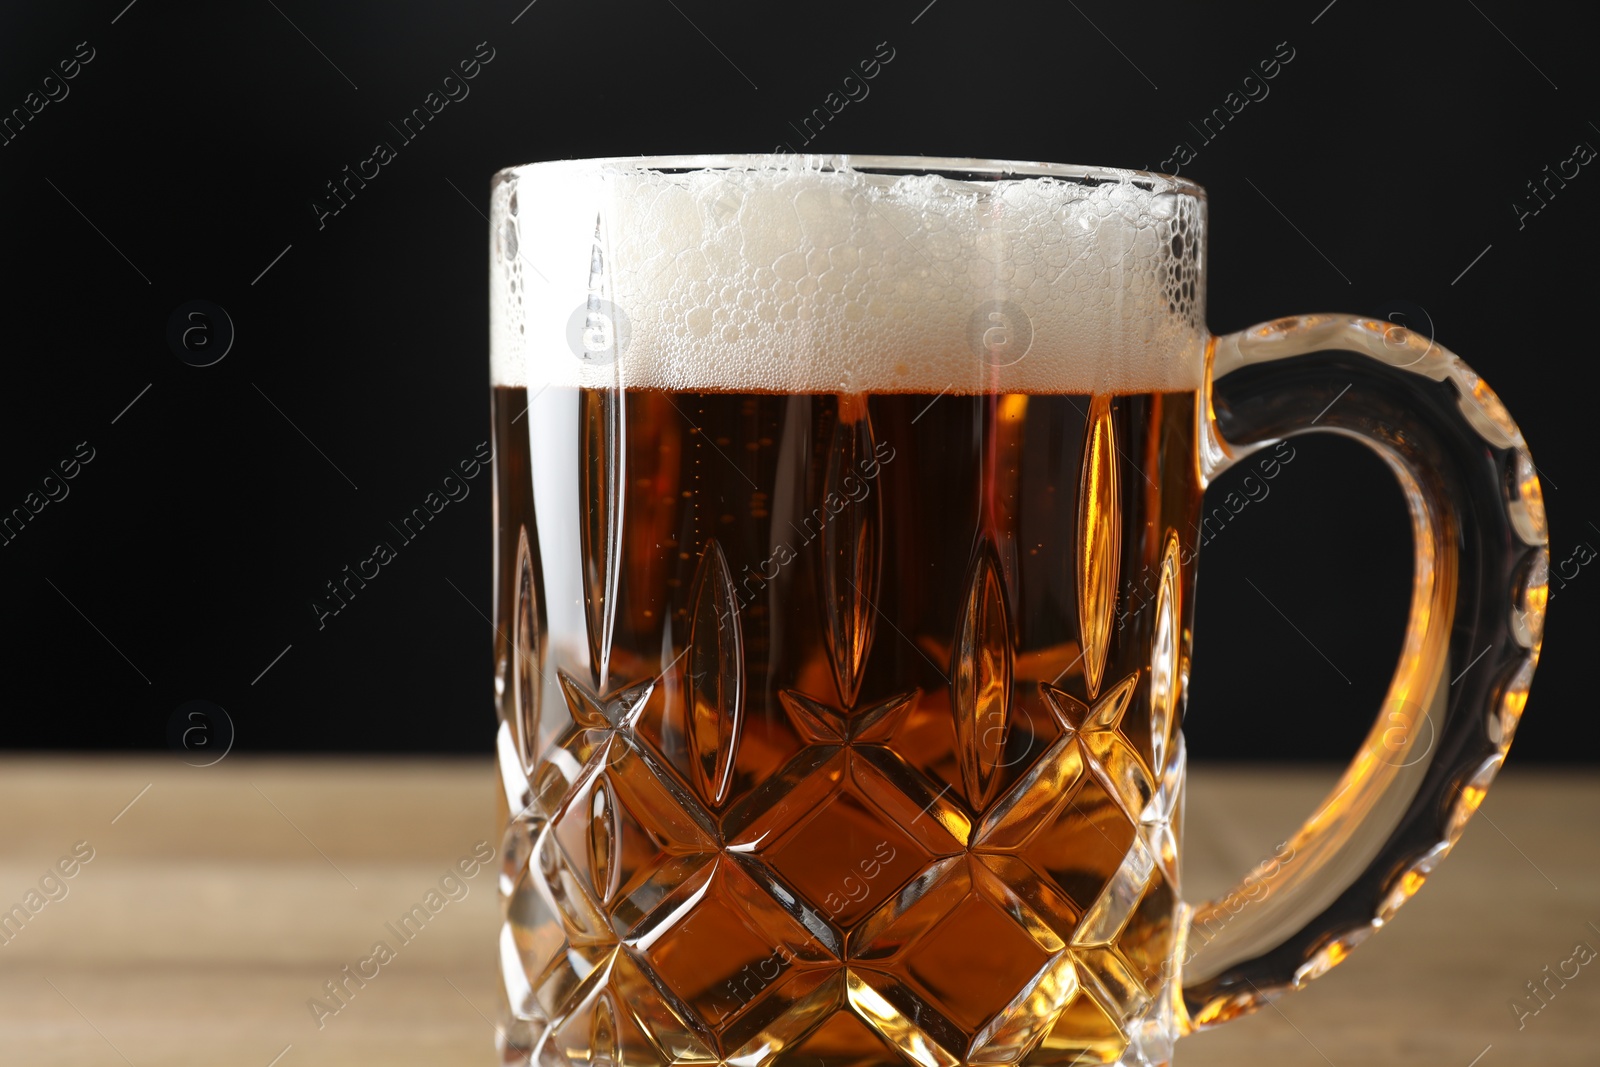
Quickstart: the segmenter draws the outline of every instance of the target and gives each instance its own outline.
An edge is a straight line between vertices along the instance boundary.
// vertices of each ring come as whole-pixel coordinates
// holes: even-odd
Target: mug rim
[[[997,180],[1012,178],[1054,178],[1090,184],[1130,180],[1204,201],[1208,198],[1204,188],[1192,180],[1155,171],[1114,167],[973,157],[890,154],[712,153],[596,157],[547,160],[505,167],[494,173],[491,188],[526,171],[610,167],[673,172],[711,170],[755,170],[799,167],[820,172],[849,170],[872,173],[935,174],[958,179]]]

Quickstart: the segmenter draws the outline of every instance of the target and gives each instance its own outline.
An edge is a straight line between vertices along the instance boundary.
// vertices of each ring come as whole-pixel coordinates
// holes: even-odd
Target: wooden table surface
[[[497,902],[494,866],[481,872],[338,1013],[318,1023],[306,1004],[341,967],[364,959],[393,922],[482,840],[496,847],[492,767],[487,760],[296,760],[232,757],[203,770],[165,759],[11,757],[0,759],[0,907],[8,909],[43,881],[54,897],[0,947],[0,1065],[285,1066],[486,1067],[495,1060]],[[1510,1004],[1543,969],[1569,959],[1578,942],[1600,947],[1600,775],[1512,769],[1502,776],[1456,850],[1414,902],[1349,961],[1311,987],[1246,1019],[1183,1041],[1177,1058],[1184,1067],[1324,1067],[1586,1065],[1600,1064],[1600,962],[1587,966],[1520,1028]],[[1281,840],[1327,791],[1335,771],[1209,767],[1193,770],[1188,803],[1185,876],[1191,897],[1216,891]],[[65,858],[72,878],[45,879]]]

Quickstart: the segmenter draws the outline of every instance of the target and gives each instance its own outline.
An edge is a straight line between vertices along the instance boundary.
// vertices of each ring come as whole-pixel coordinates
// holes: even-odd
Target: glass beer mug
[[[1546,595],[1546,525],[1538,479],[1520,432],[1489,387],[1451,352],[1389,323],[1331,314],[1282,319],[1224,337],[1205,330],[1206,199],[1191,182],[1131,171],[962,159],[730,156],[556,162],[501,171],[492,191],[491,320],[496,483],[498,761],[505,832],[500,960],[507,1000],[504,1062],[561,1065],[1167,1064],[1178,1036],[1232,1019],[1322,974],[1397,911],[1456,841],[1506,754],[1538,660]],[[1410,617],[1398,669],[1372,731],[1335,791],[1284,847],[1216,902],[1181,899],[1182,717],[1190,660],[1196,553],[1208,482],[1247,455],[1312,430],[1358,437],[1385,459],[1408,498],[1416,550]]]

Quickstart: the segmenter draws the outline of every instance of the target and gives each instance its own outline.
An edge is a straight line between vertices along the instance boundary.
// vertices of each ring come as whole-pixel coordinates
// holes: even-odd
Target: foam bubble
[[[587,160],[529,165],[500,173],[492,195],[491,358],[495,384],[792,392],[1122,392],[1195,389],[1202,374],[1204,200],[1195,187],[1133,172],[1004,165],[999,179],[965,180],[928,173],[883,173],[849,157],[754,156],[674,161]],[[947,172],[979,170],[973,161],[925,161]],[[873,168],[903,168],[914,161],[873,161]]]

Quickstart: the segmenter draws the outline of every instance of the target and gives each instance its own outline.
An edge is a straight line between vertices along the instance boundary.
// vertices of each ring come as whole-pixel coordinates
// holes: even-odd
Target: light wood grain
[[[0,759],[0,905],[10,907],[81,840],[96,853],[0,952],[0,1065],[268,1066],[374,1064],[396,1067],[485,1067],[492,1062],[497,999],[495,871],[485,869],[320,1030],[306,1004],[339,969],[366,956],[385,930],[481,840],[500,846],[493,824],[495,779],[488,761],[354,760],[252,760],[235,756],[204,770],[161,759]],[[1519,1032],[1509,1004],[1544,967],[1568,958],[1578,940],[1600,946],[1600,824],[1600,776],[1512,769],[1503,776],[1457,849],[1414,903],[1348,962],[1299,996],[1180,1045],[1181,1067],[1448,1065],[1585,1065],[1600,1063],[1600,961],[1586,968]],[[1274,846],[1322,796],[1333,770],[1195,769],[1188,798],[1185,876],[1191,893],[1215,892]]]

